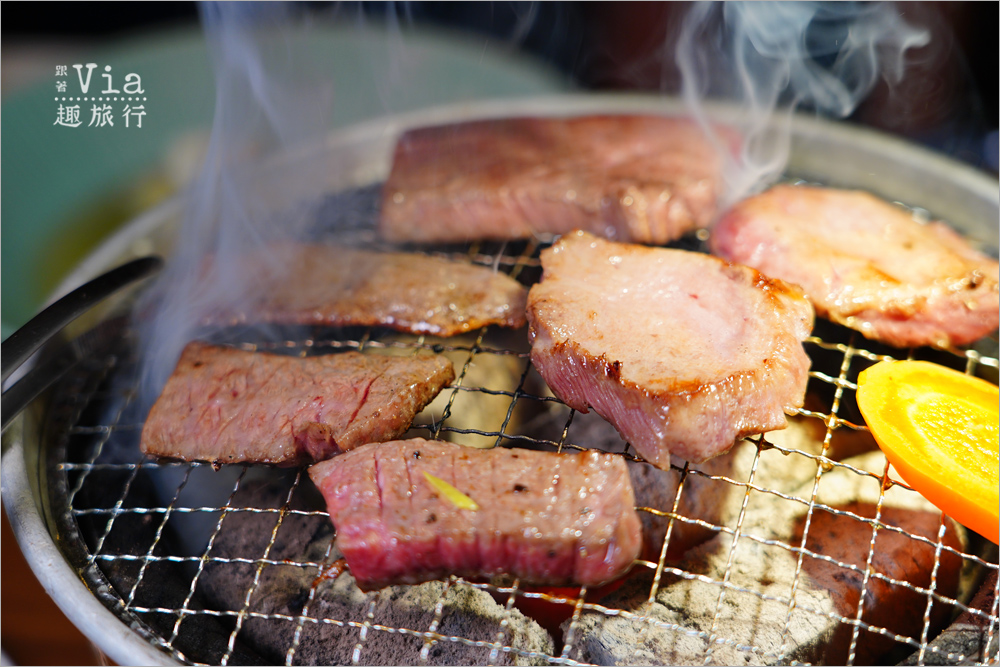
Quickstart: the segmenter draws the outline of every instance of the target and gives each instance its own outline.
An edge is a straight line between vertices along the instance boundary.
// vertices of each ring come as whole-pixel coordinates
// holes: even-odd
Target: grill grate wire
[[[107,591],[102,599],[123,617],[133,620],[147,638],[180,662],[224,665],[239,661],[237,649],[244,626],[251,619],[288,622],[290,629],[283,663],[293,665],[308,626],[331,625],[356,633],[352,661],[364,663],[368,638],[379,632],[411,636],[422,643],[413,660],[424,665],[437,643],[449,643],[484,650],[480,661],[495,665],[502,656],[551,664],[583,664],[576,641],[584,614],[623,618],[644,633],[659,629],[704,641],[703,664],[712,664],[716,648],[728,646],[777,664],[804,664],[792,659],[789,628],[794,611],[826,618],[851,627],[848,665],[854,662],[861,633],[879,634],[916,651],[918,665],[933,661],[993,663],[1000,660],[1000,652],[967,656],[942,651],[929,635],[932,609],[939,606],[980,619],[986,626],[985,648],[998,633],[997,596],[988,612],[937,591],[937,576],[942,554],[957,555],[965,564],[995,575],[998,567],[992,556],[963,553],[944,543],[946,521],[941,514],[936,540],[911,533],[882,520],[882,501],[889,487],[912,488],[890,477],[887,462],[880,476],[830,457],[831,440],[838,429],[865,431],[866,427],[841,414],[843,400],[858,388],[851,378],[859,364],[894,358],[853,333],[833,327],[834,338],[827,334],[807,339],[807,350],[841,356],[836,375],[813,368],[809,383],[833,390],[828,410],[800,409],[799,416],[823,422],[822,451],[818,454],[769,442],[766,434],[750,439],[757,448],[746,480],[708,473],[684,464],[670,511],[641,506],[640,511],[668,519],[658,560],[638,560],[636,567],[654,573],[646,606],[634,611],[606,606],[588,597],[585,587],[571,595],[525,589],[515,580],[509,586],[451,578],[444,586],[427,628],[390,627],[375,622],[375,611],[384,596],[379,590],[368,595],[367,612],[360,618],[325,618],[312,615],[317,589],[337,556],[331,538],[321,559],[297,561],[270,557],[282,525],[290,517],[327,517],[325,511],[292,508],[292,498],[303,486],[300,469],[279,507],[241,507],[236,500],[255,469],[250,466],[225,466],[239,470],[222,504],[188,505],[183,498],[207,464],[144,460],[137,448],[142,424],[129,412],[136,400],[134,355],[109,354],[98,373],[88,364],[89,390],[66,381],[57,396],[70,426],[54,449],[54,477],[61,479],[63,524],[73,529],[85,521],[97,528],[83,546],[82,576],[95,587]],[[570,437],[575,411],[531,386],[532,365],[526,351],[491,344],[487,329],[476,332],[470,343],[432,340],[420,335],[405,340],[370,329],[355,337],[313,336],[276,342],[234,341],[243,348],[307,355],[353,349],[363,352],[444,352],[465,355],[439,419],[415,423],[411,430],[432,439],[468,433],[490,439],[494,445],[535,446],[561,451],[587,448]],[[770,651],[721,634],[719,623],[726,596],[740,594],[787,606],[779,651]],[[805,559],[814,559],[862,576],[862,592],[854,615],[842,615],[813,607],[798,598]],[[864,595],[874,581],[906,588],[926,599],[922,630],[917,637],[902,636],[862,619]],[[660,620],[647,613],[667,577],[698,582],[717,589],[715,611],[708,631]],[[797,561],[788,596],[778,596],[731,582],[739,547],[749,542],[789,552]],[[570,612],[561,645],[551,654],[515,647],[509,632],[509,615],[519,601],[541,601]],[[872,529],[865,568],[815,552],[807,546],[812,521],[817,510],[865,524]],[[933,547],[935,556],[929,587],[924,588],[873,570],[877,535],[891,531]],[[491,593],[506,612],[491,642],[440,632],[450,598],[463,587]],[[719,579],[678,567],[667,558],[669,544],[681,525],[698,526],[731,538],[725,574]],[[805,525],[797,544],[742,531],[748,502],[758,492],[805,506]],[[316,576],[298,615],[256,611],[252,599],[266,568],[297,567]],[[679,512],[686,486],[696,477],[730,487],[744,496],[735,526],[719,525]],[[772,448],[787,456],[806,456],[817,464],[809,499],[755,483],[760,454]],[[880,484],[874,519],[821,503],[817,496],[823,476],[838,468]],[[238,609],[212,609],[198,601],[199,583],[207,567],[228,564],[250,565],[255,573]],[[263,552],[232,557],[214,555],[213,548],[228,518],[242,513],[275,518]],[[534,240],[516,252],[506,245],[492,251],[484,244],[475,244],[461,254],[476,263],[493,266],[516,277],[539,268],[538,252],[545,244]],[[458,401],[484,398],[507,400],[505,415],[497,429],[453,426],[450,421]],[[474,384],[468,380],[475,360],[492,355],[514,358],[523,368],[514,390]],[[184,598],[175,605],[148,604],[144,591],[162,566],[176,566],[191,576]],[[524,405],[566,410],[558,439],[539,437],[512,426],[516,410]],[[213,524],[201,553],[188,554],[166,543],[172,520],[201,516]],[[191,624],[211,617],[229,626],[224,645],[202,653],[183,639]],[[132,552],[112,548],[112,533],[132,520],[152,523],[152,541]],[[130,495],[149,475],[178,478],[166,503],[131,503]],[[952,350],[942,354],[970,374],[998,367],[998,359],[973,350]],[[89,507],[82,492],[108,476],[122,482],[114,504]],[[127,590],[114,590],[104,572],[113,567],[138,568]],[[627,446],[618,454],[632,461],[641,461]],[[96,406],[103,417],[91,424]],[[910,359],[924,351],[908,351]],[[77,460],[69,452],[84,452]]]

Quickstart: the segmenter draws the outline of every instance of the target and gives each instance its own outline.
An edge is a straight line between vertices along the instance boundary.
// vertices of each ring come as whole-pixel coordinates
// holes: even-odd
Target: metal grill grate
[[[438,661],[437,652],[447,646],[449,662],[581,664],[595,660],[587,642],[596,619],[614,619],[637,628],[634,662],[646,661],[643,645],[656,634],[700,642],[703,664],[714,664],[724,648],[746,656],[749,662],[801,664],[790,624],[800,614],[840,624],[847,664],[856,662],[859,644],[875,634],[894,641],[894,660],[910,653],[916,662],[998,662],[997,590],[988,610],[971,606],[968,595],[953,597],[937,590],[942,559],[959,558],[973,593],[985,576],[996,589],[997,555],[973,539],[967,553],[946,543],[947,521],[941,514],[934,536],[914,534],[884,518],[883,499],[890,488],[916,493],[890,476],[888,462],[878,471],[860,468],[831,454],[839,433],[866,431],[852,404],[858,371],[895,353],[838,326],[817,322],[817,335],[805,343],[813,361],[809,392],[821,402],[800,410],[799,419],[817,431],[818,450],[783,445],[769,433],[749,440],[750,469],[727,476],[686,464],[675,469],[678,481],[671,505],[639,508],[647,517],[660,519],[664,538],[658,554],[637,562],[633,574],[642,581],[644,601],[626,606],[616,591],[544,590],[522,587],[518,581],[479,582],[453,578],[435,588],[437,599],[424,613],[421,627],[383,623],[377,611],[401,602],[395,591],[375,591],[342,616],[324,615],[322,600],[329,585],[349,586],[349,578],[337,579],[338,557],[328,519],[303,472],[230,465],[216,472],[206,464],[147,461],[137,449],[143,420],[136,402],[136,361],[130,339],[116,341],[58,387],[48,426],[50,499],[65,551],[98,597],[143,636],[179,661],[202,664],[236,664],[260,661],[299,664],[304,647],[319,628],[334,630],[355,664],[378,660],[372,641],[387,633],[413,645],[406,661],[416,664]],[[410,434],[431,438],[468,438],[482,444],[562,450],[587,448],[576,427],[583,418],[548,393],[530,363],[525,337],[486,329],[461,339],[439,340],[372,329],[342,332],[310,328],[276,344],[230,335],[229,344],[302,356],[352,350],[375,354],[405,354],[428,350],[453,356],[457,378],[434,407],[419,415]],[[744,636],[730,636],[723,618],[727,600],[746,597],[785,608],[779,643],[766,646]],[[923,600],[921,629],[903,636],[862,615],[866,594],[878,587],[909,589]],[[934,550],[929,586],[918,586],[874,568],[880,536],[895,535]],[[814,606],[804,595],[806,569],[817,562],[861,579],[861,594],[850,613]],[[821,517],[836,517],[871,532],[866,554],[851,563],[812,549],[809,535]],[[477,263],[494,266],[528,283],[538,278],[540,242],[502,246],[478,244],[459,253]],[[762,493],[804,510],[804,524],[795,539],[776,539],[746,526],[746,517]],[[790,586],[783,594],[737,577],[746,548],[788,553],[795,563]],[[669,551],[681,530],[700,529],[722,537],[726,566],[720,577],[703,573]],[[702,589],[712,611],[709,624],[677,622],[652,612],[659,592],[681,580]],[[879,487],[873,516],[821,501],[824,478],[836,472]],[[933,642],[932,616],[941,610],[950,618],[964,613],[981,627],[980,650],[966,656]],[[807,496],[759,482],[763,461],[777,455],[810,463],[814,469]],[[685,496],[695,482],[740,500],[735,519],[716,522],[682,512]],[[458,598],[478,592],[492,597],[496,610],[486,635],[455,634]],[[996,352],[919,350],[909,352],[910,358],[926,358],[996,380]],[[549,647],[531,646],[518,638],[519,609],[563,619],[561,636]],[[292,611],[269,607],[264,582],[289,572],[310,582]],[[305,527],[320,533],[307,557],[282,553],[285,531]],[[221,571],[238,571],[244,586],[221,602],[208,581]],[[256,533],[237,554],[221,547],[232,541],[230,525]],[[280,628],[269,650],[261,648],[255,634],[263,626]],[[496,382],[476,370],[499,360],[507,379]],[[642,462],[625,443],[617,453],[640,466]],[[472,425],[460,417],[470,414],[492,416]],[[249,493],[258,488],[271,488],[270,496]]]

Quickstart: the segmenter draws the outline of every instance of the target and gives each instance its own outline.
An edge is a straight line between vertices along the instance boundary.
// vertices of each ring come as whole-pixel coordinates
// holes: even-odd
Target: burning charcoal
[[[814,509],[806,548],[820,556],[805,555],[799,570],[796,554],[767,540],[800,545],[808,503],[750,490],[734,552],[732,532],[723,533],[688,552],[675,566],[700,578],[665,575],[652,604],[647,602],[653,580],[648,576],[634,578],[601,603],[613,609],[624,609],[649,618],[647,622],[596,613],[584,614],[575,632],[579,652],[574,658],[600,664],[701,664],[708,656],[710,664],[772,664],[780,659],[845,664],[853,626],[835,618],[855,618],[872,529],[865,519],[874,518],[880,481],[840,467],[821,476],[816,501],[830,509]],[[880,519],[887,527],[879,529],[871,571],[918,587],[929,585],[941,515],[917,494],[899,487],[890,487],[884,496]],[[902,584],[893,584],[873,575],[867,583],[862,621],[901,635],[919,638],[927,598]],[[862,628],[857,640],[855,664],[869,664],[912,648]],[[937,593],[953,598],[958,590],[959,557],[944,551],[937,574]],[[772,476],[782,471],[773,462],[787,457],[772,449],[760,454],[753,483],[767,489],[783,484]],[[880,475],[885,460],[879,451],[848,460],[853,467]],[[961,550],[962,532],[949,519],[944,545]],[[932,615],[931,636],[943,625],[950,607],[939,603]],[[788,495],[806,500],[812,497],[814,482],[808,479]],[[788,598],[795,585],[795,609],[789,609]],[[931,543],[921,542],[905,533],[926,537]],[[815,472],[815,463],[808,457],[789,455],[810,462]],[[727,584],[725,589],[700,577]],[[779,457],[762,466],[764,458]]]
[[[677,557],[692,547],[712,537],[716,533],[711,528],[687,519],[694,519],[716,525],[723,520],[729,507],[728,499],[734,487],[728,483],[692,473],[687,475],[676,513],[683,518],[674,520],[668,557]],[[671,469],[663,470],[644,462],[626,461],[636,500],[636,506],[664,513],[672,512],[684,462],[676,459]],[[575,414],[568,436],[569,442],[583,447],[609,452],[623,452],[626,444],[614,428],[597,414]],[[643,558],[656,562],[659,558],[670,518],[652,511],[639,511],[643,535]],[[753,447],[748,443],[738,445],[729,453],[705,463],[690,466],[709,475],[730,475],[734,460],[747,448]]]
[[[136,607],[153,608],[180,608],[187,599],[187,608],[196,611],[212,606],[199,590],[188,599],[195,570],[191,563],[165,561],[149,563],[145,559],[149,545],[156,544],[156,553],[179,554],[190,552],[187,535],[181,535],[170,522],[164,530],[162,513],[130,512],[133,507],[145,508],[163,504],[155,497],[162,479],[141,470],[132,481],[118,516],[109,524],[107,516],[83,514],[79,519],[80,531],[92,545],[96,536],[104,536],[100,551],[117,557],[97,561],[102,576],[120,597]],[[172,645],[177,651],[198,656],[213,665],[221,661],[231,630],[223,620],[207,614],[184,619]],[[122,493],[123,474],[119,472],[110,477],[94,476],[81,489],[76,500],[89,506],[111,507]],[[172,636],[177,616],[155,613],[140,616],[147,627],[162,637]],[[273,664],[240,640],[234,644],[230,664]],[[205,547],[202,541],[193,553],[198,553]],[[63,539],[71,539],[72,535],[63,532]]]
[[[929,650],[922,656],[917,651],[900,664],[906,665],[966,665],[973,661],[985,664],[994,661],[1000,650],[1000,635],[995,630],[990,634],[988,615],[996,608],[997,572],[993,571],[982,583],[979,591],[970,603],[969,607],[982,613],[978,615],[966,610],[947,628],[929,644],[934,650]]]
[[[745,479],[755,459],[757,445],[750,441],[740,441],[730,452],[701,464],[688,464],[689,472],[686,477],[673,524],[667,558],[671,560],[678,558],[689,549],[715,536],[718,531],[710,526],[730,525],[738,515],[743,495],[739,487],[726,479]],[[644,462],[627,460],[637,507],[655,510],[639,512],[643,533],[643,558],[656,562],[659,558],[670,518],[659,513],[672,513],[681,474],[686,462],[674,457],[668,470],[662,470]],[[815,476],[817,465],[812,459],[801,456],[784,456],[775,451],[760,456],[756,465],[775,490],[790,492]],[[619,453],[626,451],[626,443],[614,427],[594,413],[574,413],[565,442],[581,447]],[[766,440],[786,450],[797,450],[816,455],[820,454],[824,428],[821,420],[790,416],[788,428],[766,434]],[[535,437],[558,441],[568,418],[568,410],[559,403],[546,402],[547,410],[529,424]],[[835,432],[833,442],[839,441]]]
[[[553,640],[538,624],[515,609],[508,611],[485,592],[464,584],[450,585],[446,582],[430,582],[416,586],[391,587],[369,595],[362,594],[350,576],[345,576],[342,582],[320,587],[310,610],[310,617],[353,620],[353,625],[344,627],[323,623],[306,625],[296,656],[297,664],[350,664],[354,651],[358,650],[360,664],[383,665],[417,664],[426,645],[428,664],[457,665],[489,663],[492,647],[478,647],[442,639],[426,644],[424,639],[409,633],[398,633],[382,628],[407,629],[413,632],[433,631],[444,637],[459,637],[473,641],[495,643],[512,648],[511,653],[498,650],[492,664],[503,665],[549,664],[542,656],[532,657],[531,653],[552,655]],[[435,625],[436,607],[442,604],[440,619]],[[366,622],[370,625],[366,632],[363,626]]]
[[[526,417],[531,404],[518,400],[511,411],[511,395],[517,390],[526,365],[527,345],[523,331],[492,328],[483,336],[473,332],[449,338],[423,337],[420,342],[451,361],[459,379],[454,384],[462,388],[442,391],[417,417],[409,433],[403,436],[427,436],[429,432],[437,438],[472,448],[488,448],[496,446],[501,431],[510,432],[517,430]],[[388,332],[380,338],[386,354],[406,356],[411,355],[414,342],[411,335]]]

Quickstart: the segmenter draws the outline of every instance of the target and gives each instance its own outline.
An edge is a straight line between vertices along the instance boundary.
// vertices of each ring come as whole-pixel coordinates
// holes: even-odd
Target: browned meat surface
[[[415,415],[454,377],[453,364],[442,356],[389,357],[351,352],[305,358],[246,351],[194,342],[188,344],[144,426],[141,439],[142,452],[153,456],[218,463],[252,462],[291,465],[315,462],[368,443],[391,440],[406,431]]]
[[[392,169],[384,188],[380,226],[383,237],[395,241],[437,242],[527,238],[540,233],[562,234],[578,228],[617,240],[663,244],[695,228],[707,226],[714,215],[720,188],[721,157],[696,123],[685,119],[651,116],[594,116],[573,118],[522,118],[489,120],[418,129],[405,133],[397,143]],[[735,144],[733,133],[720,129],[727,142]]]
[[[450,336],[491,324],[512,327],[523,327],[526,289],[511,277],[487,267],[459,261],[413,253],[392,252],[382,253],[331,245],[311,245],[282,243],[268,245],[257,252],[241,257],[237,268],[251,286],[251,295],[234,310],[219,312],[210,318],[216,323],[261,322],[271,323],[346,326],[382,326],[401,331]]]
[[[713,230],[710,243],[715,254],[752,266],[765,273],[802,286],[820,315],[859,331],[864,335],[898,347],[967,345],[997,329],[1000,306],[997,261],[971,248],[965,240],[940,221],[921,225],[909,212],[866,193],[805,186],[779,186],[743,201],[724,214]]]
[[[542,254],[543,278],[529,293],[528,314],[532,361],[557,397],[584,413],[590,407],[614,425],[645,459],[665,469],[672,453],[697,464],[729,450],[739,437],[785,427],[784,412],[802,406],[810,361],[800,343],[811,331],[813,311],[796,287],[766,277],[751,269],[699,253],[607,242],[581,231],[566,236]]]
[[[478,450],[447,443],[416,439],[372,445],[311,467],[310,476],[323,495],[337,532],[336,543],[362,590],[373,590],[390,584],[416,583],[449,576],[482,577],[508,573],[530,583],[596,585],[616,578],[629,569],[641,549],[641,532],[626,464],[620,457],[602,453],[565,454],[501,448]],[[478,504],[478,509],[460,508],[431,483],[425,473],[445,482]]]

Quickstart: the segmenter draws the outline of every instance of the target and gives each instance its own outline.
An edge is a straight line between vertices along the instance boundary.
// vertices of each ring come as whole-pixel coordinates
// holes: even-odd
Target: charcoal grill
[[[369,663],[376,637],[393,635],[411,647],[406,662],[582,664],[588,662],[582,634],[589,619],[610,617],[646,632],[682,636],[702,643],[699,660],[711,665],[724,647],[759,662],[802,664],[783,627],[782,644],[768,649],[740,636],[727,636],[720,615],[727,597],[746,596],[787,607],[786,620],[799,613],[839,622],[846,630],[846,661],[852,664],[866,635],[889,637],[896,647],[889,657],[922,663],[995,663],[1000,659],[996,549],[974,538],[962,552],[944,542],[946,519],[941,515],[936,537],[910,534],[882,519],[882,499],[890,488],[916,494],[892,476],[887,463],[876,471],[859,469],[832,457],[830,447],[838,433],[866,430],[852,407],[857,372],[880,359],[927,358],[997,382],[998,359],[996,333],[967,350],[892,350],[837,326],[820,323],[806,346],[814,361],[809,392],[822,397],[822,405],[801,409],[799,417],[819,429],[820,450],[808,451],[780,445],[768,434],[750,440],[750,475],[719,476],[688,466],[678,467],[677,502],[668,507],[639,509],[666,525],[660,554],[636,562],[634,571],[648,574],[648,600],[670,581],[687,580],[704,584],[715,610],[709,626],[684,625],[647,614],[647,606],[616,607],[602,591],[534,589],[513,581],[467,581],[456,577],[435,587],[437,599],[418,626],[381,623],[375,610],[399,601],[387,592],[368,593],[352,615],[323,616],[320,601],[337,568],[332,532],[321,536],[308,557],[284,553],[282,527],[327,525],[326,515],[301,471],[149,461],[137,449],[143,417],[136,401],[135,333],[123,318],[132,303],[127,298],[108,307],[82,328],[95,326],[93,353],[22,414],[4,436],[3,497],[21,546],[41,582],[69,616],[107,655],[121,664],[299,662],[314,628],[335,629],[350,662]],[[410,434],[431,438],[464,438],[478,444],[569,450],[589,447],[575,428],[582,418],[549,394],[531,366],[525,337],[486,329],[449,341],[375,330],[298,329],[277,343],[230,331],[224,343],[306,356],[347,350],[401,354],[430,350],[453,355],[457,378],[436,407],[417,417]],[[858,128],[801,118],[793,121],[793,151],[787,177],[843,187],[859,187],[950,221],[990,254],[997,255],[998,186],[995,179],[905,143]],[[287,158],[330,174],[323,194],[274,188],[278,208],[315,197],[318,232],[372,241],[370,221],[396,136],[406,127],[492,116],[682,112],[673,101],[643,96],[574,96],[443,108],[372,123],[336,134],[322,150]],[[867,553],[856,563],[825,559],[846,574],[861,576],[865,591],[879,584],[908,588],[922,599],[923,627],[903,636],[861,615],[811,608],[799,598],[803,564],[823,557],[806,547],[809,522],[821,514],[841,517],[871,532]],[[169,254],[181,202],[171,202],[134,223],[102,246],[65,283],[69,288],[128,258],[154,251]],[[895,533],[934,549],[935,558],[929,586],[916,586],[872,569],[879,533]],[[551,240],[541,238],[519,243],[421,249],[496,267],[528,284],[539,276],[538,252]],[[682,526],[697,526],[729,538],[727,567],[720,577],[706,576],[667,557],[672,538]],[[791,586],[783,596],[732,579],[741,562],[738,546],[750,542],[790,554],[796,563]],[[806,509],[802,540],[772,540],[743,529],[749,499],[764,493]],[[870,480],[879,490],[873,518],[820,502],[818,490],[832,470]],[[759,461],[776,453],[809,461],[815,470],[811,493],[802,498],[754,481]],[[678,511],[685,489],[696,479],[743,499],[736,520],[716,524]],[[556,643],[545,646],[526,644],[515,636],[516,609],[533,607],[564,619]],[[455,598],[472,593],[492,597],[497,611],[484,635],[454,632]],[[295,571],[312,581],[290,613],[254,596],[278,572]],[[950,619],[963,614],[978,634],[977,650],[962,653],[934,639],[930,617],[942,609]],[[960,557],[967,583],[955,598],[936,590],[942,553]],[[204,591],[212,571],[240,568],[240,587],[224,602]],[[226,526],[250,527],[259,534],[238,552],[221,550],[233,531]],[[510,381],[495,382],[475,369],[501,359]],[[275,627],[275,646],[263,650],[253,633]],[[617,453],[635,462],[635,453],[623,443]],[[461,418],[467,415],[495,415],[475,424]],[[705,238],[690,237],[681,243],[700,248]],[[247,489],[269,489],[264,495],[248,495]],[[636,645],[634,660],[647,659]],[[289,162],[274,165],[277,175]]]

